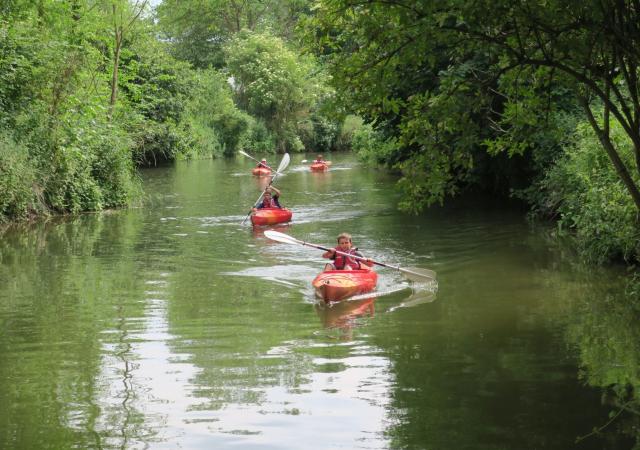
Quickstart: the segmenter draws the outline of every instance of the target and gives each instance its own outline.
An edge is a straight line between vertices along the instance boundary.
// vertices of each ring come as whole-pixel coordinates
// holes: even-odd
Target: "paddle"
[[[433,271],[428,269],[414,268],[404,268],[375,261],[370,259],[349,254],[336,250],[336,253],[363,261],[368,261],[376,265],[385,267],[397,270],[406,275],[412,281],[424,282],[430,280],[435,280],[437,274]],[[280,242],[291,244],[299,244],[316,248],[322,250],[327,251],[334,250],[315,244],[299,240],[283,233],[271,230],[268,230],[263,233],[268,238]]]
[[[287,153],[285,153],[279,165],[277,170],[267,185],[258,198],[254,203],[252,208],[244,219],[241,223],[242,226],[250,216],[253,209],[257,204],[259,204],[264,194],[271,185],[277,176],[283,172],[288,165],[290,161],[290,155]]]
[[[273,169],[268,165],[263,163],[257,159],[253,157],[247,153],[241,150],[237,151],[244,156],[245,156],[261,164],[268,169],[273,171]],[[275,172],[278,173],[278,171]]]

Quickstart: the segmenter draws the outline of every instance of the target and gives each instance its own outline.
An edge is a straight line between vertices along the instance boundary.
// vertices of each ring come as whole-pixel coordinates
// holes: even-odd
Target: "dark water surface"
[[[310,282],[325,264],[318,249],[274,243],[249,225],[239,226],[264,182],[250,175],[250,160],[188,162],[142,172],[147,201],[137,208],[46,223],[4,234],[0,248],[0,448],[51,449],[81,448],[288,449],[603,449],[632,448],[633,442],[620,431],[624,417],[598,435],[575,441],[606,423],[618,410],[604,399],[607,385],[621,379],[635,355],[628,342],[638,337],[637,325],[612,305],[624,292],[624,278],[613,270],[582,269],[549,238],[550,229],[532,229],[520,212],[481,201],[465,201],[428,211],[419,217],[399,214],[392,177],[359,166],[350,156],[332,155],[334,165],[329,173],[309,173],[299,154],[276,184],[283,190],[282,202],[294,210],[293,223],[276,229],[310,242],[332,247],[339,232],[351,231],[356,245],[372,258],[392,264],[429,268],[438,272],[438,291],[416,290],[397,271],[381,268],[378,289],[395,293],[329,308],[315,306]]]

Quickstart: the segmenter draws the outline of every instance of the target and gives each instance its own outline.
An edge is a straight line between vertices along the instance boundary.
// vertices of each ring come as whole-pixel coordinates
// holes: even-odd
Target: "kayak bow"
[[[290,221],[292,216],[292,211],[286,208],[262,208],[252,212],[251,215],[251,221],[253,225],[270,225],[282,223]]]
[[[329,166],[323,163],[314,163],[310,165],[310,170],[316,172],[320,172],[327,171]]]
[[[378,276],[376,272],[372,270],[330,270],[318,274],[312,282],[316,295],[327,303],[340,301],[351,296],[368,292],[374,289],[376,285]]]

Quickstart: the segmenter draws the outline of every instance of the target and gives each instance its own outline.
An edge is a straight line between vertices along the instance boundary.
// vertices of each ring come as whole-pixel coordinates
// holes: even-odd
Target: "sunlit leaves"
[[[316,81],[312,73],[313,65],[310,59],[298,55],[288,48],[282,40],[268,34],[239,33],[225,49],[228,70],[233,77],[233,83],[239,105],[251,114],[263,120],[278,138],[278,149],[300,150],[300,143],[296,129],[298,121],[305,117],[316,100],[315,96],[320,92],[314,85]]]

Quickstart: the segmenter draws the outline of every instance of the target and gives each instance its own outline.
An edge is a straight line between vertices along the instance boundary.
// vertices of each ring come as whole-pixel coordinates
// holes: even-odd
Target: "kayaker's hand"
[[[373,260],[372,260],[368,258],[365,260],[365,264],[370,265],[368,266],[372,266],[373,264]]]

